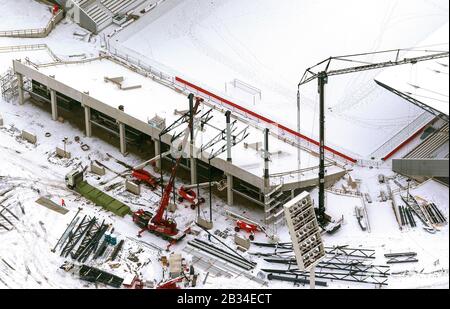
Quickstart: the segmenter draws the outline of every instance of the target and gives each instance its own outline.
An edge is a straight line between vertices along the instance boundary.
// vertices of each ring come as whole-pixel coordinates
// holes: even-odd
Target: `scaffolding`
[[[4,74],[0,76],[0,86],[2,97],[5,101],[10,102],[16,98],[18,97],[18,80],[11,67]]]

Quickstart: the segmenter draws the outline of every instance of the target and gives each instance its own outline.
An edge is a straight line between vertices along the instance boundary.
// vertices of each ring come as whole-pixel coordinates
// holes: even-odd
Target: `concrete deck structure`
[[[174,122],[184,112],[190,107],[185,93],[167,83],[161,83],[152,75],[144,76],[109,56],[103,56],[95,59],[73,63],[63,63],[59,62],[41,65],[32,64],[19,61],[13,61],[14,72],[21,78],[21,89],[35,95],[36,89],[24,89],[23,79],[31,80],[50,93],[49,102],[52,107],[52,116],[55,121],[58,117],[58,105],[61,98],[73,104],[77,104],[84,109],[85,129],[86,136],[92,136],[92,125],[100,126],[93,118],[94,114],[104,118],[111,126],[109,130],[119,137],[121,153],[125,154],[131,133],[138,132],[145,135],[145,139],[154,141],[156,155],[164,149],[159,149],[159,137],[160,129],[151,125],[149,121],[155,117],[164,118],[167,126]],[[264,145],[264,128],[249,126],[247,131],[251,134],[245,141],[232,149],[230,158],[226,152],[211,161],[211,166],[226,177],[229,185],[227,196],[229,205],[233,205],[233,194],[239,195],[265,208],[268,223],[281,219],[283,209],[279,207],[285,199],[291,199],[293,191],[318,185],[318,158],[316,153],[301,150],[301,171],[298,170],[298,148],[278,138],[274,135],[269,135],[269,144],[270,160],[268,161],[269,177],[268,181],[264,180],[265,159],[262,151],[253,145]],[[213,117],[203,130],[197,130],[194,151],[198,152],[202,145],[210,140],[226,127],[225,109],[219,110],[206,101],[201,107],[200,115],[209,111]],[[336,163],[329,161],[327,171],[327,183],[332,184],[345,174],[345,170]],[[163,147],[168,148],[173,138],[172,133],[162,136],[161,140]],[[249,125],[232,116],[236,122],[236,133]],[[120,87],[108,81],[117,77],[124,78]],[[208,161],[208,153],[198,159],[204,166]],[[193,161],[187,157],[183,165],[189,170]],[[180,133],[185,128],[176,130],[175,134]],[[161,167],[161,162],[157,162],[157,167]],[[225,142],[214,149],[218,150]],[[193,172],[192,179],[196,178]]]
[[[434,177],[445,178],[449,178],[449,161],[448,157],[443,159],[394,159],[392,163],[393,165],[393,171],[400,174],[405,175],[412,177],[426,177],[430,178]]]

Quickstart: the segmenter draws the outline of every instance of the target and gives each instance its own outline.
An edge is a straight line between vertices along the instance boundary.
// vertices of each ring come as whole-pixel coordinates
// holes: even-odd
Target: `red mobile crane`
[[[149,211],[139,210],[133,214],[133,221],[143,229],[139,233],[140,237],[145,230],[156,234],[168,240],[172,243],[182,240],[186,235],[186,231],[182,232],[178,230],[176,222],[172,219],[166,219],[164,216],[166,210],[169,204],[178,168],[183,157],[180,155],[172,169],[170,179],[164,190],[160,203],[160,205],[155,216],[153,216]],[[189,131],[193,126],[193,122],[192,120],[198,109],[203,99],[197,97],[196,103],[191,113],[188,128],[187,127],[183,143],[180,145],[182,150],[185,145],[186,145],[189,138]]]
[[[177,285],[177,283],[182,282],[184,278],[185,277],[181,276],[180,277],[170,280],[166,282],[162,283],[155,288],[157,289],[180,289]]]

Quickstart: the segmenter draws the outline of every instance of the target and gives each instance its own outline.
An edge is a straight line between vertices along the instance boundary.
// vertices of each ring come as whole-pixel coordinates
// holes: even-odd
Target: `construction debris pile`
[[[406,205],[406,207],[401,206],[399,207],[401,216],[401,226],[409,226],[412,228],[418,227],[414,216],[418,218],[423,225],[424,230],[428,232],[433,234],[440,230],[443,226],[447,225],[447,219],[442,213],[439,209],[434,203],[430,203],[423,199],[419,197],[414,197],[408,191],[405,195],[401,195],[401,198]]]

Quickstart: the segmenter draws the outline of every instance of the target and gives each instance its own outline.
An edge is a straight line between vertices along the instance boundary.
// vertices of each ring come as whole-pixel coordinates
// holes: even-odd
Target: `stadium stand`
[[[93,30],[92,27],[85,27],[88,29],[96,33],[97,33],[110,25],[113,21],[113,19],[116,15],[125,14],[132,9],[143,3],[146,0],[73,0],[82,10],[86,16],[96,24]],[[85,26],[82,23],[81,26]]]
[[[448,123],[439,130],[430,136],[422,143],[404,157],[407,159],[422,158],[420,159],[430,158],[434,158],[441,153],[440,149],[446,146],[444,145],[449,142],[449,125]],[[448,158],[448,145],[446,148],[447,153],[443,156]]]

